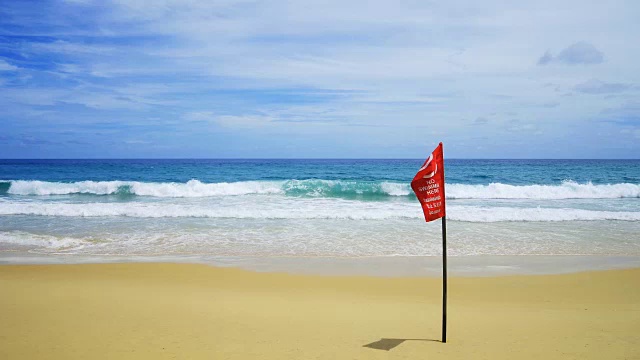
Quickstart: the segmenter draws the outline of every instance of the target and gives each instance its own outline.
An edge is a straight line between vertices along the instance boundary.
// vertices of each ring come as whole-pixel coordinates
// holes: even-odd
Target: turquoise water
[[[440,254],[439,227],[436,223],[425,224],[417,201],[408,185],[423,160],[0,160],[0,254],[35,254],[53,257],[68,256],[268,256],[354,257],[431,256]],[[640,160],[446,160],[446,189],[451,255],[640,255]]]

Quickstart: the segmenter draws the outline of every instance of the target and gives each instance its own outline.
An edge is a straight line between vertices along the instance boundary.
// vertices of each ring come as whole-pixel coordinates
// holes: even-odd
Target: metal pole
[[[447,309],[447,267],[446,244],[446,216],[442,216],[442,226],[443,248],[443,301],[442,324],[442,343],[446,343]]]

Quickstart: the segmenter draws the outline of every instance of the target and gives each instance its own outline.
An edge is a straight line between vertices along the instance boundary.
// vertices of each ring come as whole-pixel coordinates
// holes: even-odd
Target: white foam
[[[640,220],[640,212],[635,212],[597,211],[567,208],[522,208],[500,207],[460,206],[452,206],[447,212],[447,218],[452,220],[472,222],[504,222],[508,221],[513,222],[546,222],[569,221],[588,221],[609,220],[636,221]]]
[[[381,182],[381,189],[387,194],[393,196],[405,196],[409,195],[412,191],[410,185],[402,183],[386,182]]]
[[[36,234],[19,231],[13,231],[11,232],[0,232],[0,243],[31,247],[44,247],[48,249],[59,250],[79,250],[89,243],[81,239],[68,237]]]
[[[520,186],[497,183],[485,185],[447,184],[446,189],[447,198],[454,199],[534,199],[538,200],[549,199],[595,199],[618,198],[640,198],[640,185],[626,183],[599,185],[595,185],[591,183],[580,184],[572,181],[565,181],[560,185],[524,185]]]
[[[243,206],[225,207],[172,204],[128,203],[47,203],[25,202],[0,202],[0,215],[26,215],[80,217],[102,217],[117,216],[143,218],[170,218],[185,217],[208,218],[269,219],[371,219],[406,218],[403,211],[397,206],[385,207],[373,207],[358,202],[327,204],[316,207],[308,203],[302,203],[296,207],[268,203],[256,204],[247,203]],[[418,218],[420,210],[416,213],[410,218]]]
[[[197,180],[191,180],[186,183],[145,183],[137,182],[131,183],[131,192],[137,195],[145,196],[164,197],[198,197],[221,196],[232,196],[252,194],[282,194],[283,192],[280,187],[280,182],[268,182],[252,181],[229,183],[203,183]]]
[[[102,195],[113,194],[117,192],[119,187],[126,183],[118,181],[97,182],[91,181],[86,181],[70,183],[35,181],[30,181],[16,180],[10,182],[11,184],[8,193],[18,195],[59,195],[80,193]]]
[[[31,196],[78,194],[104,195],[122,193],[129,193],[134,195],[156,197],[200,197],[231,196],[257,194],[321,197],[347,197],[355,195],[368,195],[408,196],[412,193],[408,183],[392,182],[388,181],[377,183],[340,180],[299,180],[277,181],[247,181],[227,183],[206,183],[196,180],[191,180],[185,183],[157,183],[126,181],[85,181],[69,183],[15,180],[10,182],[8,194]],[[597,185],[590,183],[581,184],[570,181],[566,181],[559,185],[512,185],[497,183],[485,185],[446,184],[447,199],[587,199],[640,198],[640,185],[628,183]]]
[[[291,202],[274,203],[270,202],[247,203],[242,206],[218,206],[146,203],[133,202],[129,203],[56,203],[24,202],[0,202],[0,215],[24,215],[78,217],[101,217],[172,218],[188,217],[205,218],[270,219],[349,219],[353,220],[418,219],[423,217],[417,204],[406,203],[363,202],[339,200],[322,200],[322,202],[300,201],[293,206]],[[452,205],[447,208],[447,217],[453,221],[484,222],[519,221],[526,222],[557,221],[586,221],[607,220],[640,221],[640,212],[620,211],[597,211],[567,208],[525,208],[503,207],[463,206]]]
[[[269,182],[253,181],[230,183],[203,183],[197,180],[191,180],[185,183],[151,183],[128,181],[85,181],[70,183],[16,180],[11,182],[8,194],[21,195],[51,195],[84,194],[104,195],[115,194],[123,190],[132,194],[143,196],[164,197],[199,197],[257,194],[278,194],[283,193],[280,187],[280,182]]]

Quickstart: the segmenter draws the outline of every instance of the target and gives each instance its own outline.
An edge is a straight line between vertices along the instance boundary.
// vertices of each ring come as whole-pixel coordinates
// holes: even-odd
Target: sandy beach
[[[485,277],[481,278],[461,277],[450,279],[449,326],[448,344],[440,343],[440,316],[441,284],[438,278],[390,278],[298,275],[263,273],[193,264],[127,264],[39,265],[0,265],[0,358],[13,359],[378,359],[638,359],[640,353],[640,269],[587,272],[564,275]]]

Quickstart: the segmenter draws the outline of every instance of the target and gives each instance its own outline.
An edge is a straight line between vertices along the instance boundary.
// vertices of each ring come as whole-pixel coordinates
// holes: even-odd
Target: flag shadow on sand
[[[421,341],[438,342],[442,342],[438,340],[428,339],[403,339],[387,338],[383,338],[379,340],[362,346],[368,348],[388,351],[398,346],[406,341]]]

